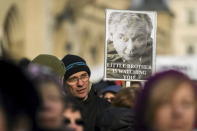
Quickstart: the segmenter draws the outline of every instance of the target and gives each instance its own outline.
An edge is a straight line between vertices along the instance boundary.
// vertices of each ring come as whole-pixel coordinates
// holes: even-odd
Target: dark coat
[[[119,107],[112,107],[108,109],[103,113],[103,114],[100,121],[99,120],[99,125],[101,129],[101,131],[134,131],[134,112],[133,110],[129,108]]]
[[[98,123],[97,121],[101,118],[99,118],[106,108],[108,108],[110,105],[106,100],[102,99],[97,96],[96,95],[94,90],[92,88],[88,96],[87,100],[83,101],[78,99],[76,99],[76,103],[81,107],[82,111],[81,110],[82,116],[83,120],[84,118],[85,126],[85,131],[98,131],[100,130],[97,124]]]

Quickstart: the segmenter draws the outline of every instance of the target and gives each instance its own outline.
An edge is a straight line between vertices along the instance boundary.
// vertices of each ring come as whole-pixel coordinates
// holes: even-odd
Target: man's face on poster
[[[138,58],[146,51],[148,39],[150,33],[148,33],[148,26],[146,22],[144,21],[137,21],[137,23],[130,23],[129,24],[128,19],[122,19],[120,23],[115,26],[115,31],[114,29],[112,40],[113,38],[113,43],[114,47],[121,58],[122,57],[124,60],[128,61],[132,61],[133,58]]]

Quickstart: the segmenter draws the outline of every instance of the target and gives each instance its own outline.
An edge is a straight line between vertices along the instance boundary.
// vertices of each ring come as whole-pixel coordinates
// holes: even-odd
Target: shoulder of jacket
[[[102,105],[105,106],[109,106],[111,104],[109,102],[103,99],[104,98],[97,97],[96,100],[97,98],[97,103],[99,103],[102,107]]]

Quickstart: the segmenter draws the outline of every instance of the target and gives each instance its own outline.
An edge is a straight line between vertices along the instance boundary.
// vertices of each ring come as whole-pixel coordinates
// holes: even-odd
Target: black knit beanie
[[[62,60],[63,64],[64,63],[66,70],[66,72],[64,76],[64,80],[66,80],[72,75],[78,72],[82,71],[86,71],[88,73],[89,77],[91,73],[89,68],[86,63],[86,61],[82,58],[78,56],[69,54],[65,56]]]

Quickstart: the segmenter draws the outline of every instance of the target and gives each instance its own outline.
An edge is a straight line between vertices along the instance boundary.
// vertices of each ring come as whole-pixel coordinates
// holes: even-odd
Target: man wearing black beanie
[[[66,94],[70,93],[69,94],[74,97],[78,105],[80,105],[82,109],[82,117],[84,118],[85,126],[85,131],[98,131],[99,129],[99,127],[97,126],[99,118],[104,110],[108,107],[109,107],[109,103],[106,101],[96,96],[94,91],[91,88],[91,84],[89,80],[91,73],[91,72],[84,59],[78,56],[74,55],[68,54],[62,60],[65,66],[66,72],[64,76],[64,80],[65,90],[68,91]]]

